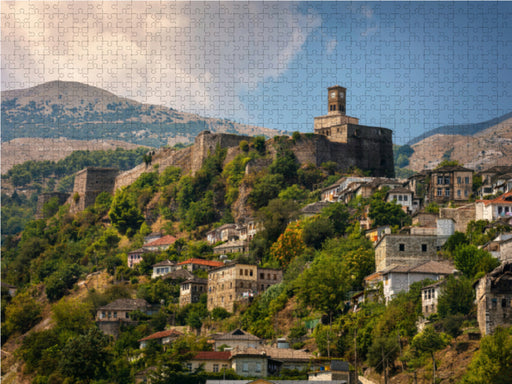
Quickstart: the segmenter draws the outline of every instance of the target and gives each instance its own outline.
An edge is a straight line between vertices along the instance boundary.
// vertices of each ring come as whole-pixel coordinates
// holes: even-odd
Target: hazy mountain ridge
[[[480,133],[494,126],[499,125],[512,117],[512,112],[503,115],[483,122],[453,125],[444,125],[426,132],[412,139],[408,142],[406,144],[411,146],[434,135],[453,135],[472,136]]]
[[[126,98],[119,97],[103,89],[76,82],[53,81],[26,89],[2,91],[2,141],[9,141],[18,138],[28,137],[51,138],[64,138],[76,140],[117,140],[157,147],[178,142],[191,142],[198,133],[204,130],[233,133],[273,136],[282,132],[266,128],[237,123],[226,119],[210,118],[184,112],[180,112],[168,107],[140,103]]]
[[[412,145],[414,152],[410,157],[408,168],[417,172],[422,170],[435,168],[441,161],[446,159],[458,161],[466,167],[476,170],[481,170],[489,168],[496,165],[512,165],[512,117],[478,132],[472,136],[462,135],[458,135],[436,134],[428,137]]]

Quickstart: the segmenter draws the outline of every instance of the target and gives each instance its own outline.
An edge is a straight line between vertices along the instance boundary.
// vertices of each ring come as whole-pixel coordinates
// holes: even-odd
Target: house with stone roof
[[[156,252],[165,250],[169,248],[176,240],[175,236],[170,235],[166,235],[162,237],[149,242],[143,245],[141,248],[147,252]]]
[[[181,282],[195,277],[195,275],[190,272],[186,269],[176,269],[162,276],[162,279],[167,280],[169,280]]]
[[[231,360],[230,362],[231,352],[229,351],[200,351],[191,359],[186,363],[186,366],[189,371],[194,371],[201,368],[206,372],[221,372],[231,368]]]
[[[145,253],[144,249],[140,248],[135,250],[128,252],[127,257],[127,263],[129,268],[132,268],[143,260],[143,254]]]
[[[159,277],[163,276],[171,272],[176,269],[176,263],[172,261],[168,260],[164,260],[153,265],[153,269],[152,276],[151,276],[153,279]]]
[[[177,263],[177,269],[186,269],[190,272],[197,270],[204,270],[206,271],[223,266],[224,264],[223,262],[196,258],[192,258],[182,262]]]
[[[478,200],[475,202],[476,212],[476,220],[483,220],[494,221],[500,219],[512,219],[512,192],[507,192],[493,199],[489,200]]]
[[[206,233],[207,241],[211,244],[221,241],[225,241],[238,240],[240,236],[239,231],[235,223],[227,223],[217,228],[213,229]]]
[[[264,340],[241,329],[238,328],[230,332],[219,335],[216,335],[213,337],[214,341],[214,349],[219,350],[221,346],[226,346],[230,348],[257,348],[263,345]]]
[[[169,330],[166,330],[154,333],[150,335],[139,340],[139,349],[145,349],[150,342],[156,342],[164,346],[164,348],[183,335],[183,333],[173,329]]]
[[[400,265],[395,264],[383,270],[370,275],[365,278],[365,286],[374,287],[378,283],[382,283],[383,293],[386,303],[393,299],[399,292],[408,292],[410,287],[413,283],[428,279],[436,281],[440,280],[451,274],[455,274],[457,271],[453,265],[447,261],[433,261],[432,260],[422,262],[412,266],[402,264]]]
[[[478,189],[477,194],[480,198],[482,198],[487,195],[494,195],[500,192],[504,193],[512,190],[512,166],[495,166],[479,172],[476,174],[481,177],[482,181],[482,186]]]
[[[140,311],[146,314],[153,314],[153,309],[151,305],[143,299],[118,299],[102,307],[98,308],[96,316],[96,321],[99,327],[104,333],[116,337],[119,333],[119,328],[121,324],[131,324],[133,325],[138,323],[138,321],[131,318],[131,312]]]
[[[199,302],[201,295],[206,294],[207,290],[207,279],[193,277],[186,280],[180,284],[180,288],[179,303],[180,306],[185,306],[185,305]]]
[[[249,249],[249,242],[242,240],[232,240],[225,243],[219,245],[213,248],[214,254],[222,254],[226,255],[232,253],[248,253]]]
[[[401,206],[403,210],[407,213],[412,213],[416,212],[419,208],[419,204],[413,205],[413,192],[406,188],[402,187],[398,187],[389,190],[386,195],[386,202],[393,202]]]
[[[320,214],[323,209],[327,207],[331,204],[331,202],[323,201],[319,201],[307,205],[300,210],[300,212],[301,216],[306,217],[311,217]]]
[[[473,170],[459,166],[444,166],[430,171],[430,183],[428,186],[428,196],[429,202],[444,203],[451,201],[456,202],[463,202],[468,201],[471,196],[472,192],[473,183],[472,179],[473,175]]]
[[[442,279],[434,283],[426,286],[421,289],[422,311],[424,317],[427,317],[437,312],[437,306],[439,297],[443,288],[446,283],[446,279]]]

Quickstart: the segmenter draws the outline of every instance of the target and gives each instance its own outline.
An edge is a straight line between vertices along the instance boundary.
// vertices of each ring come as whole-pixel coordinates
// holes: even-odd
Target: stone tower
[[[346,88],[337,85],[328,88],[328,114],[314,118],[314,133],[325,136],[330,142],[344,144],[344,146],[339,146],[331,156],[338,164],[342,164],[347,167],[354,166],[365,171],[370,171],[373,176],[381,176],[394,177],[394,171],[392,141],[392,130],[385,128],[359,125],[359,119],[346,115]]]

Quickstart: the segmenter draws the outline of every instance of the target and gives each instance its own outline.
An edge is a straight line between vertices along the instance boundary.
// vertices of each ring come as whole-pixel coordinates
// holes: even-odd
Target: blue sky
[[[88,2],[18,2],[2,2],[2,89],[24,88],[57,79],[84,82],[139,101],[163,105],[207,116],[227,118],[251,124],[292,131],[312,132],[313,118],[326,113],[326,87],[337,84],[347,87],[347,114],[359,118],[361,124],[381,126],[394,130],[394,142],[401,143],[440,125],[481,122],[512,111],[512,2],[294,2],[125,2],[94,1]]]

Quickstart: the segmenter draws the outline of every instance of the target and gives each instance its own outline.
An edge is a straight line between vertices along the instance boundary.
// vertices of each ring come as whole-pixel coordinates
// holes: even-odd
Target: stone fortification
[[[75,213],[83,210],[89,206],[94,204],[97,196],[102,192],[114,193],[115,179],[119,172],[117,168],[88,167],[80,171],[75,174],[74,188],[71,196],[68,200],[70,207],[70,212]]]
[[[51,200],[51,199],[56,197],[59,205],[64,205],[70,196],[70,193],[51,192],[49,193],[41,193],[38,197],[35,218],[40,219],[44,218],[43,208],[45,204]]]

